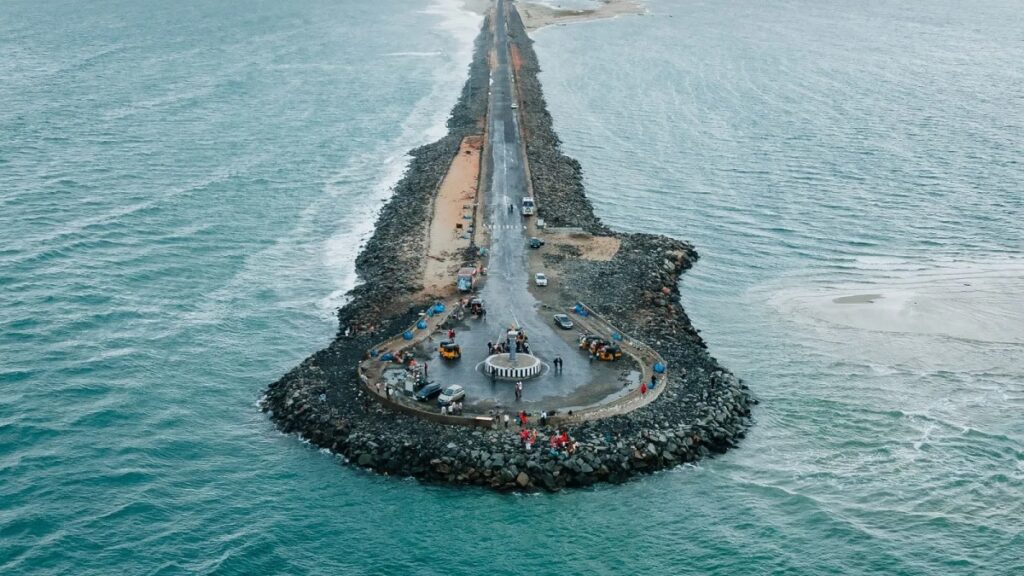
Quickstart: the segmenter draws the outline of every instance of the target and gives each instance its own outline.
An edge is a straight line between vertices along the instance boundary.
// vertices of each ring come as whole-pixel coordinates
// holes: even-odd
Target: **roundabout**
[[[510,353],[506,354],[495,354],[486,358],[482,363],[484,373],[496,379],[507,380],[521,380],[533,378],[540,375],[545,368],[545,364],[535,356],[525,353]]]

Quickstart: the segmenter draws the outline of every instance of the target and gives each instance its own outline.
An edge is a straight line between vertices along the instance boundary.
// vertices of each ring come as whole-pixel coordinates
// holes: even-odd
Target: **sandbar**
[[[646,12],[644,4],[638,0],[602,0],[596,8],[586,9],[553,8],[547,5],[531,3],[515,3],[528,33],[543,27],[552,25],[592,20],[612,18],[623,15],[642,14]]]
[[[848,296],[840,297],[833,299],[833,303],[840,304],[872,304],[876,300],[884,297],[880,294],[858,294]]]

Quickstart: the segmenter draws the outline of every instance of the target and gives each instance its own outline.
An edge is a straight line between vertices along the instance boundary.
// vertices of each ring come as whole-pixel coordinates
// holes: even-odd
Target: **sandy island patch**
[[[871,304],[875,302],[875,300],[883,298],[882,294],[857,294],[859,295],[854,295],[835,298],[832,301],[837,304]]]
[[[601,0],[599,5],[595,8],[589,9],[578,9],[556,8],[540,4],[515,2],[515,6],[519,13],[528,32],[534,31],[545,26],[591,20],[613,18],[621,15],[638,14],[644,14],[646,9],[643,3],[638,0]]]
[[[477,197],[483,136],[476,135],[465,137],[440,186],[433,208],[433,216],[427,227],[427,255],[424,269],[423,294],[435,296],[445,295],[453,291],[455,273],[463,263],[464,251],[471,246],[476,220]]]

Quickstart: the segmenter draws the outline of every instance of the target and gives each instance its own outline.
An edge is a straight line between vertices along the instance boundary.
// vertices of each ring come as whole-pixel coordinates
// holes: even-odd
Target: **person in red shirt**
[[[552,449],[556,450],[560,448],[560,436],[556,435],[552,435],[552,436],[550,440],[550,445]]]
[[[640,391],[642,396],[645,396],[647,392],[648,388],[647,387],[646,382],[641,384]]]

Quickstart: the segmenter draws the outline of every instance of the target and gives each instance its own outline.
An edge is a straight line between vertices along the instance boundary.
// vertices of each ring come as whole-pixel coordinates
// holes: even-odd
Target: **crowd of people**
[[[440,409],[442,415],[462,415],[463,411],[463,401],[457,401],[447,405],[442,405]]]
[[[564,429],[555,432],[550,436],[548,449],[550,454],[554,456],[565,457],[575,454],[578,448],[578,444]],[[538,437],[538,433],[536,429],[530,429],[524,426],[518,433],[521,444],[526,451],[530,452],[537,443]]]
[[[553,455],[572,455],[577,451],[578,444],[574,439],[570,437],[566,430],[563,429],[558,433],[552,435],[550,441],[550,450]]]

